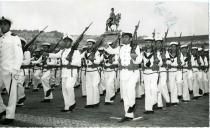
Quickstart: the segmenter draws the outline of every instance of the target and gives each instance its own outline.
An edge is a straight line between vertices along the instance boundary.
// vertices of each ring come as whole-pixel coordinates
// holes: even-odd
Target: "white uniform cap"
[[[114,42],[109,41],[111,42],[107,42],[108,45],[112,44]]]
[[[87,39],[87,42],[91,42],[96,43],[96,40],[92,39]]]
[[[192,47],[192,49],[199,49],[196,47]]]
[[[202,48],[198,48],[198,51],[202,51]]]
[[[153,38],[148,36],[149,37],[145,37],[144,40],[155,40]]]
[[[204,49],[205,52],[206,50],[206,52],[210,50],[208,49]]]
[[[170,45],[178,45],[178,42],[171,42]]]
[[[63,39],[68,38],[69,38],[73,41],[72,42],[74,41],[74,37],[68,34],[65,34],[63,37]]]
[[[43,42],[42,46],[50,46],[50,43],[46,43],[48,42],[44,43]]]
[[[163,41],[163,39],[159,37],[155,38],[156,41]]]
[[[184,48],[188,46],[185,44],[183,45],[179,48]]]

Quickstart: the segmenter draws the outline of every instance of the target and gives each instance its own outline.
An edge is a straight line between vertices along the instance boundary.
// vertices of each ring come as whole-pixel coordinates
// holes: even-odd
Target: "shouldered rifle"
[[[94,22],[92,22],[88,25],[90,26],[87,26],[83,32],[82,32],[73,45],[70,52],[69,53],[66,59],[69,61],[69,65],[71,63],[73,54],[74,52],[78,47],[79,46],[79,42],[83,39],[85,33],[89,28],[92,24]]]
[[[23,49],[23,53],[25,51],[27,51],[27,50],[35,41],[40,34],[44,32],[44,30],[49,26],[47,26],[41,30],[28,44],[27,43]]]
[[[189,51],[187,55],[188,57],[188,62],[187,60],[188,66],[189,67],[187,68],[192,69],[191,57],[192,51],[192,44],[194,40],[194,36],[195,36],[194,34],[193,37],[191,39],[190,46],[189,44],[188,51]]]
[[[53,52],[59,45],[60,43],[63,39],[63,37],[61,37],[56,44],[52,49],[50,49],[49,53]]]
[[[138,23],[135,27],[133,35],[133,38],[130,45],[131,45],[131,53],[135,53],[135,50],[138,44],[137,43],[137,31],[139,27],[140,21],[138,21]]]
[[[102,44],[105,37],[105,36],[103,33],[96,42],[94,46],[90,49],[90,55],[86,57],[88,58],[91,59],[94,59],[94,56],[98,49]]]
[[[181,32],[179,37],[178,46],[176,51],[177,53],[177,58],[178,68],[181,68],[181,63],[182,65],[181,58],[181,52],[180,47],[181,45],[180,41],[182,36],[182,32]]]

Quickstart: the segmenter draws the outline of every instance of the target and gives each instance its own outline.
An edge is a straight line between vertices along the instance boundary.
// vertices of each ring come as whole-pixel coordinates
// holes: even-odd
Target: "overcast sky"
[[[109,16],[111,6],[114,7],[116,13],[121,13],[122,17],[119,28],[123,31],[130,32],[134,32],[134,27],[140,19],[140,26],[138,31],[138,35],[151,35],[155,27],[156,31],[162,34],[166,31],[167,27],[170,27],[169,36],[179,35],[181,31],[183,36],[195,34],[197,35],[208,34],[208,2],[206,1],[199,2],[193,1],[181,2],[183,1],[162,1],[164,2],[156,1],[121,0],[69,0],[63,1],[57,0],[46,1],[42,0],[38,1],[22,1],[18,0],[18,2],[9,0],[5,1],[0,0],[0,16],[9,17],[13,22],[12,29],[23,29],[34,30],[41,29],[48,25],[47,31],[56,30],[64,33],[75,34],[80,34],[84,27],[88,25],[92,20],[94,23],[86,34],[102,34],[105,30],[105,24],[106,20]]]

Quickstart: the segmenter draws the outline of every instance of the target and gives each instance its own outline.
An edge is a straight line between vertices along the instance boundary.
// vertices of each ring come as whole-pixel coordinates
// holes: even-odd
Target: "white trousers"
[[[122,86],[121,90],[123,94],[124,108],[126,118],[127,117],[134,118],[134,111],[130,112],[128,112],[129,108],[134,108],[135,104],[136,92],[135,87],[136,89],[136,84],[139,78],[139,70],[132,70],[134,71],[130,70],[124,69],[120,71],[120,75],[121,85],[122,83],[121,88]]]
[[[120,79],[119,70],[116,71],[115,82],[115,92],[119,91],[117,90],[120,89]]]
[[[105,83],[104,78],[104,71],[101,71],[101,74],[99,86],[99,90],[100,94],[104,94],[103,93],[106,88],[105,85],[104,81]]]
[[[53,99],[53,95],[51,91],[49,96],[46,96],[48,90],[49,91],[51,89],[49,81],[51,76],[51,71],[49,70],[45,71],[44,71],[42,76],[41,79],[42,84],[44,92],[44,99]]]
[[[40,70],[34,70],[33,79],[33,89],[37,89],[38,84],[41,82],[42,71]]]
[[[82,92],[82,96],[86,96],[86,73],[85,69],[82,69],[81,74],[81,78]]]
[[[208,74],[207,76],[208,72],[206,72],[202,71],[202,79],[203,89],[203,93],[208,93],[209,91],[209,87],[208,78]]]
[[[178,76],[182,77],[178,79],[180,79],[181,80],[177,80],[177,86],[178,96],[182,96],[183,89],[182,91],[183,87],[183,71],[182,70],[178,70],[177,72]]]
[[[141,98],[143,94],[144,96],[145,93],[145,89],[143,81],[143,75],[142,71],[138,71],[140,72],[140,75],[138,81],[136,85],[136,98]]]
[[[110,71],[106,70],[108,71],[104,71],[104,83],[106,90],[105,102],[113,102],[113,98],[115,95],[115,84],[116,72],[114,71]]]
[[[99,89],[100,77],[99,73],[95,68],[93,69],[94,71],[89,72],[88,70],[86,73],[86,97],[87,95],[86,99],[87,99],[86,105],[94,105],[99,103],[100,99]]]
[[[188,101],[190,100],[189,87],[190,84],[192,84],[191,80],[192,82],[192,71],[190,70],[184,70],[183,73],[183,81],[182,92],[183,96],[182,94],[183,98],[183,100]]]
[[[63,109],[68,110],[70,109],[68,108],[75,104],[76,101],[75,100],[74,86],[76,82],[77,78],[77,69],[66,69],[61,71],[66,73],[64,74],[70,74],[67,76],[63,76],[62,79],[62,92],[64,100],[64,104],[65,108]]]
[[[179,84],[182,84],[182,75],[181,73],[183,72],[177,71],[170,71],[169,69],[169,84],[170,90],[171,96],[170,94],[171,98],[171,103],[177,103],[179,102],[178,97],[178,86],[182,86]]]
[[[194,71],[193,72],[193,76],[192,80],[193,86],[193,96],[195,97],[200,96],[199,91],[199,83],[200,85],[199,78],[200,72],[196,70]]]
[[[2,86],[4,85],[9,95],[8,105],[6,106],[4,105],[1,95],[0,96],[0,112],[2,112],[6,110],[6,118],[10,119],[14,119],[15,118],[15,114],[17,99],[17,83],[18,77],[15,77],[15,75],[8,72],[3,71],[5,72],[0,71],[0,88],[4,88]]]
[[[168,90],[167,81],[167,72],[166,71],[164,72],[160,72],[159,76],[158,91],[159,89],[158,94],[158,107],[163,107],[162,96],[166,102],[166,103],[170,103],[170,99]]]
[[[17,93],[18,99],[17,97],[18,100],[16,101],[18,101],[23,98],[25,97],[25,88],[23,86],[24,80],[25,82],[26,77],[24,73],[24,69],[21,69],[19,74],[19,78],[17,82]]]
[[[157,103],[157,90],[158,92],[157,85],[158,73],[146,74],[144,72],[143,80],[144,78],[145,90],[145,110],[148,111],[153,111],[153,105]]]

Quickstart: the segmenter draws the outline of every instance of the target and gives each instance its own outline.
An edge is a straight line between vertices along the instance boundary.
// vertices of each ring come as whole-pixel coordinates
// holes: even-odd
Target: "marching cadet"
[[[53,98],[52,90],[49,82],[50,82],[51,73],[51,69],[49,69],[49,57],[47,56],[49,52],[50,44],[48,43],[43,43],[42,46],[43,50],[42,61],[41,60],[42,68],[42,73],[41,80],[44,92],[44,99],[40,102],[45,103],[50,102]]]
[[[189,87],[190,85],[188,84],[191,84],[192,76],[192,70],[189,69],[190,54],[189,56],[188,51],[188,47],[187,45],[183,45],[179,48],[181,48],[181,52],[183,56],[184,62],[184,63],[182,71],[182,78],[183,82],[182,89],[183,102],[189,102],[190,100]]]
[[[205,90],[204,96],[208,96],[209,94],[209,83],[208,85],[209,81],[209,78],[210,80],[209,75],[209,49],[205,49],[204,52],[204,54],[207,59],[207,63],[206,66],[207,64],[205,71],[206,75],[206,79]]]
[[[153,106],[157,104],[157,97],[158,87],[157,89],[158,77],[159,77],[157,72],[159,71],[159,64],[161,60],[161,57],[159,56],[157,56],[157,51],[156,53],[155,47],[153,43],[154,43],[154,39],[150,37],[146,37],[148,38],[145,38],[145,46],[146,48],[144,53],[143,54],[143,76],[145,87],[145,110],[144,114],[152,114],[154,113]]]
[[[157,55],[161,57],[161,62],[163,62],[158,64],[160,67],[159,71],[159,75],[158,90],[159,90],[158,93],[158,108],[162,108],[163,107],[162,96],[166,102],[166,107],[169,107],[170,105],[170,100],[167,84],[167,69],[166,69],[167,67],[166,62],[169,57],[169,54],[167,50],[165,49],[167,48],[163,48],[163,42],[162,38],[158,38],[156,39]]]
[[[104,96],[106,93],[105,81],[104,77],[105,79],[104,72],[102,69],[104,65],[104,60],[102,60],[99,65],[98,70],[99,68],[100,77],[99,90],[100,96]],[[98,48],[99,56],[103,56],[104,49],[101,47]]]
[[[38,48],[33,52],[35,52],[34,55],[33,60],[32,58],[31,63],[33,66],[33,70],[32,68],[33,73],[32,78],[33,78],[32,82],[33,88],[33,92],[37,92],[39,90],[38,86],[41,82],[41,76],[42,74],[41,65],[40,65],[42,60],[41,51],[41,50],[42,49]]]
[[[198,48],[196,47],[192,47],[191,63],[192,67],[193,76],[192,77],[192,83],[193,87],[192,85],[193,91],[193,98],[194,100],[199,98],[200,97],[202,96],[199,94],[199,82],[198,78],[199,79],[198,77],[200,73],[199,70],[199,66],[200,62],[198,52]]]
[[[116,69],[118,66],[119,51],[119,47],[116,47],[115,49],[115,44],[112,42],[108,42],[106,43],[110,46],[109,47],[105,49],[104,56],[104,82],[106,90],[105,103],[105,105],[109,105],[113,103],[114,101],[115,96],[116,96],[115,92],[115,88],[116,74],[117,73]],[[113,49],[116,54],[109,53],[108,49]]]
[[[77,79],[78,73],[77,69],[81,64],[81,56],[79,51],[77,50],[74,51],[72,59],[72,61],[70,64],[67,58],[68,55],[72,49],[73,38],[72,37],[67,35],[63,37],[63,42],[59,45],[61,45],[62,50],[55,54],[51,53],[49,55],[50,58],[61,58],[61,67],[62,87],[62,92],[64,100],[64,109],[61,110],[61,112],[66,112],[73,111],[76,105],[74,89],[74,85],[75,85]]]
[[[129,121],[133,119],[134,117],[134,112],[136,104],[135,103],[136,93],[135,87],[136,89],[136,85],[139,79],[139,64],[140,64],[142,60],[142,56],[140,53],[139,46],[136,46],[136,49],[132,49],[135,51],[131,53],[131,50],[132,48],[130,44],[132,40],[132,34],[130,33],[122,33],[121,41],[122,43],[122,47],[120,48],[119,57],[119,62],[120,76],[121,91],[123,91],[123,97],[122,95],[124,106],[125,115],[120,121],[120,122]]]
[[[200,63],[201,61],[200,68],[200,75],[201,73],[200,81],[200,85],[201,93],[200,94],[202,95],[207,92],[208,92],[208,88],[207,85],[208,87],[208,82],[206,74],[206,67],[208,66],[208,62],[206,57],[204,53],[204,49],[202,48],[198,48],[198,53],[200,56]]]
[[[6,107],[4,104],[1,95],[0,96],[0,118],[1,120],[3,116],[6,115],[6,117],[4,121],[3,120],[3,124],[9,124],[13,122],[15,117],[15,113],[17,100],[17,84],[19,75],[18,74],[20,70],[21,65],[23,61],[23,53],[21,45],[21,42],[19,37],[11,33],[10,29],[11,25],[11,21],[3,17],[0,20],[0,27],[1,31],[3,34],[0,38],[0,87],[1,89],[4,84],[9,95],[8,105]]]
[[[83,53],[84,59],[85,57],[85,62],[87,66],[86,71],[86,99],[87,99],[85,108],[98,107],[100,102],[99,86],[100,80],[100,76],[99,65],[103,59],[103,56],[100,56],[100,54],[97,50],[96,53],[94,55],[90,56],[92,54],[90,53],[91,47],[97,42],[93,39],[87,39],[87,43],[88,49],[87,51]]]
[[[82,97],[86,97],[86,70],[87,66],[85,60],[85,58],[82,58],[81,61],[81,78],[82,92]],[[87,50],[87,46],[84,46],[81,50],[81,54]]]
[[[20,72],[19,73],[18,86],[17,90],[18,88],[18,97],[17,106],[23,106],[24,104],[24,102],[26,98],[25,93],[25,89],[23,85],[23,84],[26,80],[27,75],[28,71],[27,69],[29,68],[27,67],[30,63],[31,58],[30,53],[29,51],[25,51],[23,54],[23,58],[24,56]],[[23,38],[19,38],[21,39],[22,49],[23,49],[26,44],[26,40]],[[26,84],[28,84],[27,82]]]
[[[169,54],[170,60],[168,61],[167,62],[169,70],[169,84],[171,101],[171,105],[177,105],[179,103],[178,96],[178,86],[181,86],[182,82],[182,74],[181,67],[184,63],[183,55],[179,52],[179,50],[178,43],[176,42],[171,42],[170,45],[170,50]]]

